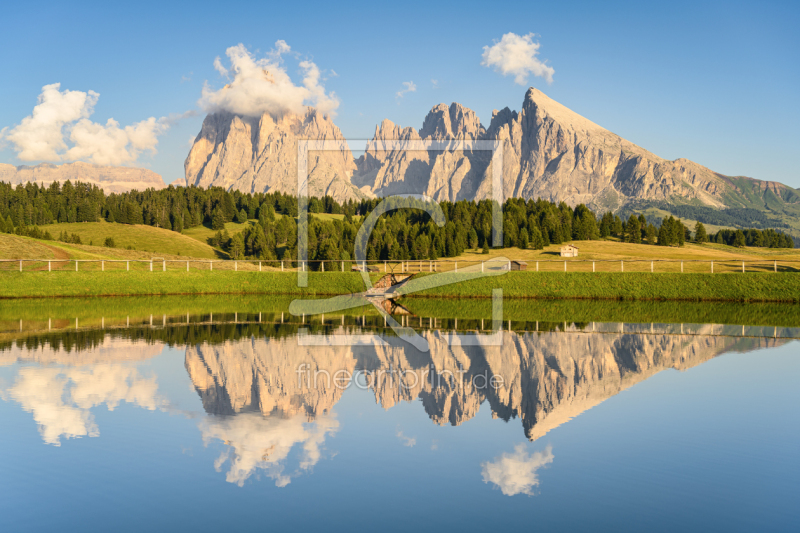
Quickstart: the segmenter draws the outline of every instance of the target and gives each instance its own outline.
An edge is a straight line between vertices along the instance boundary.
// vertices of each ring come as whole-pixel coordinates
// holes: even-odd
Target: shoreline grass
[[[703,274],[598,273],[508,272],[499,276],[485,277],[451,272],[445,274],[447,285],[432,288],[429,283],[435,279],[429,274],[421,274],[398,292],[406,298],[432,298],[455,299],[491,298],[492,289],[502,288],[504,298],[553,300],[570,299],[603,300],[639,300],[759,302],[800,303],[800,276],[789,273]],[[56,272],[0,272],[0,299],[23,298],[239,294],[328,296],[362,292],[364,287],[360,274],[350,272],[308,273],[308,288],[297,287],[297,272],[232,272],[228,271],[156,272],[142,271],[120,272],[75,272],[60,271]],[[372,274],[373,280],[381,276]]]

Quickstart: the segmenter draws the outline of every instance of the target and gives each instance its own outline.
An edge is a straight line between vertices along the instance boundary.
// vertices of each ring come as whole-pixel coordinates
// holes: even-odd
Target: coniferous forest
[[[66,181],[63,185],[55,183],[45,187],[30,183],[16,186],[0,182],[0,231],[52,240],[53,234],[39,230],[38,226],[56,223],[105,221],[122,224],[143,224],[179,232],[203,224],[217,231],[210,243],[225,250],[234,258],[288,259],[297,257],[297,227],[298,201],[295,196],[281,193],[244,193],[216,188],[180,187],[106,194],[99,187]],[[681,247],[686,241],[719,243],[740,247],[794,248],[794,240],[788,235],[772,229],[724,229],[709,236],[701,222],[690,229],[679,219],[669,216],[656,225],[641,215],[631,215],[626,221],[609,212],[599,216],[582,204],[572,208],[565,203],[511,198],[502,205],[503,247],[536,248],[575,240],[592,240],[613,237],[631,243]],[[491,244],[492,202],[464,200],[439,204],[446,220],[441,228],[423,210],[409,209],[391,211],[380,218],[367,244],[367,259],[372,260],[432,259],[457,256],[467,249],[482,248],[487,254]],[[312,260],[353,259],[354,243],[362,219],[378,205],[380,198],[340,203],[329,197],[308,199],[309,227],[308,257]],[[225,229],[225,222],[259,221],[230,237]],[[61,232],[55,238],[79,243],[78,237]],[[313,216],[325,213],[343,217]]]

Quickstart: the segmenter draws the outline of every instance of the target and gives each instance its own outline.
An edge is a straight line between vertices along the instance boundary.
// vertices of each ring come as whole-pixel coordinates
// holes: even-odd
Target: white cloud
[[[88,368],[24,367],[20,369],[16,382],[7,392],[8,396],[20,404],[24,410],[31,413],[38,426],[40,434],[45,443],[60,446],[61,438],[96,437],[100,435],[91,410],[94,406],[105,404],[111,411],[123,401],[150,410],[161,408],[166,404],[157,393],[158,386],[155,377],[145,378],[134,367],[117,364],[99,364]]]
[[[532,41],[535,34],[531,33],[523,36],[512,33],[503,34],[502,39],[491,46],[484,46],[481,65],[492,68],[503,75],[515,75],[515,83],[525,86],[529,75],[539,76],[545,79],[548,83],[552,83],[554,69],[538,59],[540,43]]]
[[[438,80],[434,79],[431,79],[431,82],[434,89],[437,89],[438,87]]]
[[[397,98],[402,98],[405,93],[416,92],[416,84],[412,81],[411,81],[401,83],[405,87],[396,93]]]
[[[314,106],[320,112],[333,115],[340,104],[334,92],[327,92],[321,83],[320,70],[314,62],[307,60],[298,63],[303,73],[302,85],[296,85],[288,74],[283,64],[282,56],[291,52],[291,47],[284,41],[280,40],[275,43],[275,48],[263,59],[256,59],[243,44],[227,48],[226,53],[230,63],[230,68],[223,65],[219,57],[214,60],[214,67],[222,76],[229,79],[230,83],[218,90],[214,90],[206,83],[203,88],[201,97],[198,103],[199,107],[209,113],[221,111],[250,116],[259,116],[266,112],[276,116],[287,112],[302,113],[306,105]]]
[[[219,456],[215,463],[215,468],[220,472],[225,463],[229,462],[230,466],[226,476],[226,481],[242,486],[247,479],[254,474],[261,472],[275,481],[276,486],[283,487],[289,484],[292,478],[302,473],[311,471],[321,458],[326,435],[337,433],[340,424],[333,414],[321,417],[312,423],[307,423],[305,417],[300,415],[291,418],[265,417],[257,413],[243,413],[232,417],[208,417],[200,425],[203,440],[207,444],[213,440],[220,440],[228,445],[228,449]],[[302,448],[297,467],[288,473],[286,467],[290,453],[297,446]]]
[[[110,119],[103,125],[89,120],[100,95],[93,91],[61,91],[59,83],[44,86],[31,115],[24,118],[19,124],[4,132],[4,139],[12,145],[21,161],[66,161],[83,160],[102,165],[119,165],[134,162],[144,150],[155,153],[159,135],[165,132],[174,119],[152,117],[129,126],[121,127],[117,121]]]
[[[491,461],[481,464],[484,483],[492,483],[499,487],[504,495],[511,496],[522,493],[522,494],[533,495],[532,488],[539,485],[539,481],[536,475],[536,471],[543,466],[552,463],[554,457],[550,445],[544,451],[531,454],[526,453],[524,444],[516,445],[514,453],[505,453]]]
[[[404,446],[408,447],[412,447],[416,445],[416,438],[412,437],[408,437],[404,435],[402,431],[398,430],[396,434],[397,438],[401,440]]]

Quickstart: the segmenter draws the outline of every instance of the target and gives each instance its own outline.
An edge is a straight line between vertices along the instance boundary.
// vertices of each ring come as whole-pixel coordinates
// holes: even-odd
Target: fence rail
[[[367,271],[379,273],[458,272],[467,269],[474,272],[478,269],[491,268],[496,269],[499,263],[496,259],[476,260],[456,260],[448,259],[426,260],[362,261],[346,260],[233,260],[169,259],[155,258],[146,259],[0,259],[0,271],[120,271],[143,270],[152,272],[206,270],[275,272],[280,271]],[[800,260],[682,260],[660,259],[599,260],[577,259],[565,260],[549,259],[526,261],[512,259],[503,267],[509,270],[525,270],[535,272],[616,272],[693,273],[800,272]]]
[[[202,314],[153,314],[141,316],[121,316],[82,318],[51,318],[36,320],[10,320],[0,321],[0,335],[12,335],[97,330],[122,330],[134,328],[158,328],[233,324],[243,326],[256,324],[291,325],[302,327],[316,326],[337,328],[354,327],[364,330],[379,330],[388,328],[386,315],[364,314],[360,315],[330,314],[294,316],[287,312],[237,312],[217,313],[209,312]],[[655,335],[795,339],[800,338],[800,327],[739,325],[735,324],[663,323],[645,323],[501,320],[500,330],[533,333],[551,332],[626,335]],[[471,333],[493,332],[494,325],[491,319],[464,319],[444,317],[425,317],[413,315],[395,315],[396,320],[404,327],[422,331],[431,330]]]

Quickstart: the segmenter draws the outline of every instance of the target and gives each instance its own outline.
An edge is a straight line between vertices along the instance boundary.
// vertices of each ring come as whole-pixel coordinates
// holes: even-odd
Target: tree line
[[[297,258],[298,197],[278,192],[248,193],[216,187],[173,187],[106,194],[97,186],[67,182],[43,186],[33,183],[14,186],[0,181],[0,231],[51,239],[50,234],[39,230],[37,226],[56,223],[105,221],[126,224],[144,224],[180,232],[187,228],[204,225],[216,231],[209,243],[236,258],[285,259]],[[687,241],[725,243],[733,246],[794,247],[791,237],[774,229],[722,230],[710,236],[699,221],[692,232],[682,221],[671,216],[661,220],[658,228],[641,213],[624,220],[610,212],[598,216],[583,204],[572,208],[565,203],[509,198],[501,207],[503,235],[502,246],[541,249],[546,246],[576,240],[594,240],[613,236],[630,243],[680,247]],[[367,260],[423,260],[459,256],[467,249],[481,249],[487,254],[492,244],[493,203],[489,200],[438,203],[445,218],[441,228],[422,208],[395,210],[381,216],[366,245]],[[339,202],[327,196],[323,198],[308,198],[308,256],[311,261],[353,259],[355,240],[363,218],[375,209],[381,199]],[[226,222],[251,222],[244,230],[232,236],[225,229]],[[75,237],[61,233],[58,239],[76,241]],[[335,220],[319,214],[344,215]]]

